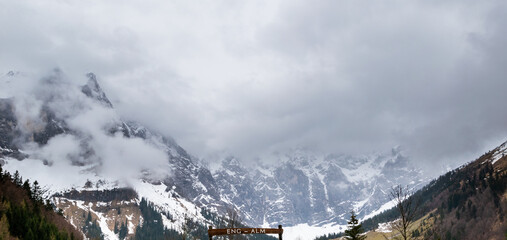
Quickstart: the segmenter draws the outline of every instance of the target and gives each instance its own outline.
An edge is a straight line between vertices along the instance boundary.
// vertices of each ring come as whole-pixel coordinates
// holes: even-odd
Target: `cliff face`
[[[365,155],[360,157],[343,155],[326,155],[320,156],[309,151],[297,150],[279,157],[275,164],[246,167],[233,157],[226,158],[218,169],[213,175],[220,189],[221,196],[233,203],[246,215],[246,220],[258,225],[265,224],[274,225],[279,222],[289,225],[304,223],[311,225],[322,225],[332,223],[346,224],[347,213],[354,209],[362,218],[378,209],[389,200],[386,191],[396,184],[409,185],[416,188],[420,187],[424,182],[424,178],[420,172],[409,166],[408,159],[395,149],[390,153]]]
[[[0,99],[0,157],[11,157],[20,160],[26,157],[24,154],[20,153],[15,141],[16,137],[20,135],[19,131],[17,129],[17,119],[14,113],[15,109],[11,99]]]

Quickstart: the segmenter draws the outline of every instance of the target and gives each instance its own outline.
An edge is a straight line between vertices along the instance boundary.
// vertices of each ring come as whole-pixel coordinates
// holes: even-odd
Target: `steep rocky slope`
[[[246,167],[233,157],[226,158],[218,170],[214,174],[216,181],[221,188],[221,195],[248,215],[245,217],[253,223],[271,225],[280,222],[290,225],[305,223],[312,225],[338,224],[346,224],[347,213],[354,209],[362,217],[378,209],[388,201],[386,191],[396,184],[402,184],[417,188],[425,182],[422,174],[409,166],[408,159],[402,155],[398,149],[394,149],[390,152],[385,154],[374,154],[362,156],[333,155],[321,156],[310,151],[296,150],[290,153],[277,157],[277,164],[267,166],[263,165],[257,165],[253,167]]]

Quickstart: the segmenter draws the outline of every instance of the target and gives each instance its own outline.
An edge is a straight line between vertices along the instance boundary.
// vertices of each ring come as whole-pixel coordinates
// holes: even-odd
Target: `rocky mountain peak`
[[[88,83],[81,87],[81,90],[85,95],[98,101],[103,105],[110,108],[113,108],[113,106],[109,99],[108,99],[106,95],[101,88],[94,73],[89,73],[86,75],[88,78]]]
[[[225,169],[234,169],[241,168],[241,165],[237,158],[231,156],[224,159],[221,164]]]

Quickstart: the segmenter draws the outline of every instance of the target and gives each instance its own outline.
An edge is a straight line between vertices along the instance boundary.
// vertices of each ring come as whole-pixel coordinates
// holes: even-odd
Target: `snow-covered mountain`
[[[221,200],[210,172],[202,166],[172,139],[152,131],[135,122],[122,120],[115,112],[112,104],[100,87],[94,74],[87,74],[87,83],[82,86],[74,85],[59,71],[55,71],[49,76],[33,83],[37,86],[20,92],[5,92],[6,88],[17,89],[19,81],[31,81],[13,74],[2,77],[1,82],[3,89],[0,105],[0,162],[9,172],[19,171],[24,178],[36,179],[44,184],[48,196],[53,196],[53,201],[68,214],[71,222],[80,228],[84,221],[81,212],[92,212],[107,240],[118,238],[112,231],[115,223],[128,221],[132,226],[128,233],[132,235],[135,227],[143,222],[139,209],[132,210],[131,204],[138,205],[142,197],[155,204],[158,211],[172,217],[164,217],[164,225],[168,228],[179,230],[187,219],[205,224],[210,222],[201,215],[201,206],[223,212],[226,206]],[[119,208],[127,209],[131,214],[112,214]],[[136,194],[113,194],[109,191],[128,192],[132,188]]]
[[[397,184],[408,185],[416,188],[425,182],[420,172],[410,167],[408,159],[402,155],[397,147],[388,153],[359,156],[335,155],[321,155],[302,150],[295,150],[287,154],[275,156],[277,165],[255,165],[255,167],[246,167],[233,157],[229,157],[223,160],[221,167],[213,175],[219,186],[223,186],[220,190],[221,195],[240,209],[248,222],[258,225],[274,225],[281,222],[290,225],[305,223],[310,225],[345,224],[350,211],[355,210],[361,218],[378,209],[389,200],[387,194],[391,187]]]
[[[424,181],[420,172],[411,167],[408,160],[397,147],[386,153],[358,156],[319,154],[301,149],[271,156],[273,164],[246,165],[235,157],[225,157],[218,169],[212,172],[196,158],[188,153],[171,138],[151,130],[141,124],[123,119],[115,111],[113,105],[101,88],[95,75],[91,73],[86,75],[85,85],[74,84],[60,71],[56,70],[49,76],[35,82],[29,76],[11,72],[0,79],[0,162],[10,172],[19,171],[24,178],[36,179],[46,187],[47,193],[59,207],[63,209],[70,222],[79,227],[83,226],[86,211],[93,214],[106,238],[115,239],[119,236],[113,231],[116,223],[128,222],[129,234],[134,235],[135,227],[143,223],[143,216],[137,207],[143,197],[153,203],[157,211],[161,212],[164,226],[184,232],[183,225],[189,218],[204,225],[212,222],[207,210],[218,215],[225,215],[228,209],[235,209],[248,225],[257,226],[295,225],[300,224],[317,225],[343,224],[349,212],[354,209],[361,217],[381,208],[388,200],[386,193],[393,185],[399,184],[419,187]]]

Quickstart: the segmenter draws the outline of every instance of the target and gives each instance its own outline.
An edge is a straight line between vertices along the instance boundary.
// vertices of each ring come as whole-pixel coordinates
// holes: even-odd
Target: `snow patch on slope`
[[[284,239],[289,239],[312,240],[319,236],[326,235],[330,233],[336,233],[344,231],[348,227],[345,225],[336,225],[330,224],[319,227],[311,226],[307,224],[297,224],[299,225],[288,227],[283,227],[284,231],[283,235]]]
[[[138,193],[139,199],[144,198],[153,203],[157,207],[160,212],[170,212],[173,217],[174,221],[168,220],[162,213],[163,220],[165,227],[181,231],[181,227],[185,222],[186,218],[190,218],[194,221],[205,222],[204,218],[200,212],[200,208],[194,204],[182,198],[175,192],[173,188],[169,188],[164,184],[154,185],[145,181],[140,180],[133,185],[134,190]]]
[[[92,213],[97,216],[98,220],[97,222],[99,225],[104,236],[104,240],[117,240],[118,236],[110,229],[109,228],[107,222],[108,218],[104,216],[104,214],[93,210],[92,205],[93,207],[93,203],[89,202],[88,204],[85,204],[85,201],[77,200],[72,200],[76,207]],[[59,201],[58,198],[57,201]]]
[[[379,223],[378,227],[376,231],[379,232],[386,233],[393,232],[391,231],[392,227],[391,226],[393,222],[388,222],[386,223]]]
[[[114,232],[109,229],[107,222],[107,217],[105,217],[102,213],[96,212],[92,210],[97,216],[99,220],[98,222],[102,232],[104,235],[104,239],[107,240],[117,240],[118,238],[118,237]]]
[[[500,159],[506,155],[507,153],[507,142],[504,143],[498,147],[498,149],[493,155],[491,159],[491,163],[494,164]]]
[[[369,182],[376,178],[375,177],[380,175],[383,167],[385,165],[385,161],[381,162],[380,164],[376,162],[378,156],[371,156],[367,158],[364,164],[359,165],[354,168],[348,168],[340,167],[341,170],[347,178],[349,182]]]
[[[367,219],[379,214],[396,206],[396,200],[392,200],[384,204],[378,209],[370,213],[363,217],[360,221]]]

